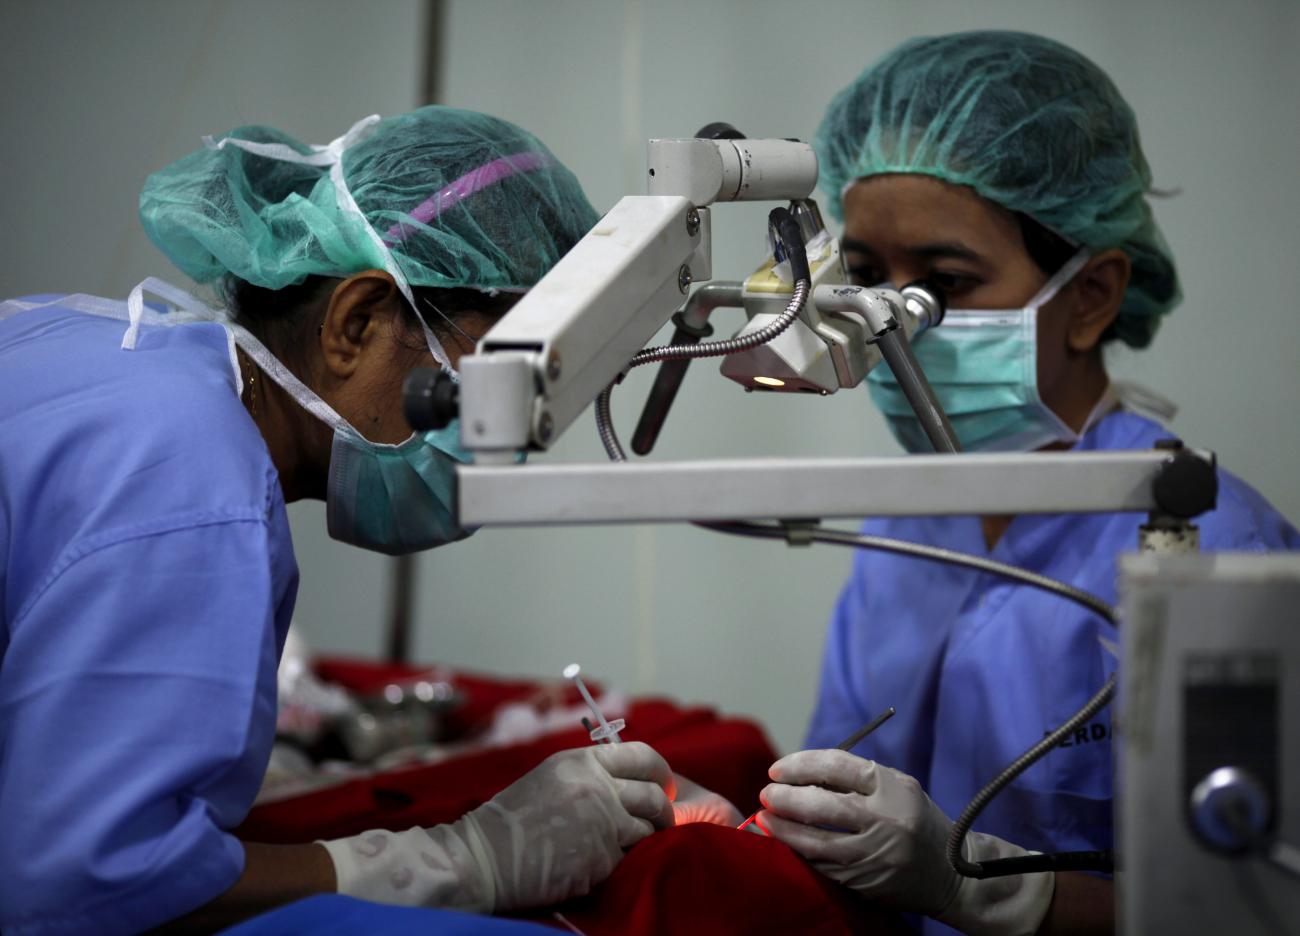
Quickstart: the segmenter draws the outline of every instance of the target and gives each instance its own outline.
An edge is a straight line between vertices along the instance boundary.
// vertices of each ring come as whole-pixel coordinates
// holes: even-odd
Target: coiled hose
[[[1099,691],[1064,723],[1011,763],[973,797],[952,826],[946,849],[948,861],[957,873],[970,878],[983,879],[1018,874],[1052,871],[1085,870],[1110,872],[1114,870],[1114,857],[1112,851],[1085,851],[1039,854],[980,862],[969,862],[963,855],[964,840],[974,822],[990,801],[1017,777],[1094,716],[1112,700],[1116,689],[1116,677],[1113,673]]]
[[[772,341],[791,326],[803,309],[811,289],[811,275],[802,232],[797,221],[788,209],[779,206],[769,213],[769,229],[777,245],[777,254],[789,261],[794,282],[791,298],[781,316],[752,334],[722,341],[662,346],[645,349],[636,354],[629,363],[627,370],[655,362],[723,356],[751,349]],[[614,386],[621,380],[621,376],[605,388],[596,399],[595,408],[598,433],[608,456],[612,461],[626,462],[626,456],[613,425],[610,404],[610,399]]]
[[[724,356],[757,347],[770,342],[791,326],[801,312],[810,292],[810,280],[802,279],[795,283],[793,293],[787,306],[779,317],[752,334],[727,340],[686,345],[667,345],[645,349],[637,354],[629,364],[629,369],[661,361]],[[598,433],[609,458],[613,461],[622,462],[627,460],[613,425],[610,404],[611,394],[618,381],[614,381],[604,389],[596,399],[595,408]]]

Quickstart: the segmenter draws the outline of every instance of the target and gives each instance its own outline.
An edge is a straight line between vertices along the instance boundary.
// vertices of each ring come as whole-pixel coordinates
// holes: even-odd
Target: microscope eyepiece
[[[459,414],[459,386],[450,374],[427,368],[414,368],[403,383],[403,410],[408,423],[416,432],[446,428]]]

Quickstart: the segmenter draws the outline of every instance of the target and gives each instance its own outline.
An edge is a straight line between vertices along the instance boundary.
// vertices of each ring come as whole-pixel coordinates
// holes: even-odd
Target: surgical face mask
[[[233,346],[241,348],[270,378],[306,410],[334,430],[327,484],[327,528],[333,539],[396,556],[435,547],[469,536],[471,532],[455,522],[455,465],[471,462],[469,454],[460,446],[458,420],[441,430],[414,434],[400,445],[376,443],[365,438],[285,367],[255,336],[234,322],[224,310],[211,309],[184,290],[151,277],[135,287],[127,300],[126,317],[130,323],[121,347],[128,351],[135,347],[141,325],[172,325],[187,321],[220,321],[231,337],[231,360],[237,392],[243,384]],[[144,292],[163,297],[179,311],[162,315],[144,306]],[[118,318],[117,304],[106,303],[113,309],[95,311]]]
[[[464,538],[474,532],[459,525],[455,518],[455,467],[473,460],[460,444],[458,419],[442,430],[417,433],[397,445],[370,442],[300,381],[253,336],[238,325],[227,323],[236,343],[274,381],[302,406],[334,430],[327,484],[327,523],[329,535],[336,540],[391,555],[400,555],[431,548]]]
[[[1080,437],[1041,400],[1038,387],[1037,335],[1039,311],[1084,267],[1089,255],[1081,250],[1045,284],[1024,308],[996,310],[949,309],[940,326],[925,332],[912,348],[965,451],[1032,451],[1057,442],[1072,444]],[[886,417],[893,435],[907,451],[915,453],[934,450],[888,366],[880,364],[867,376],[871,400]]]
[[[459,421],[441,430],[414,434],[410,439],[396,446],[379,445],[359,437],[353,432],[336,429],[332,447],[327,492],[327,518],[329,535],[334,539],[395,556],[438,546],[469,536],[472,531],[460,526],[455,519],[455,465],[470,463],[471,457],[459,444]]]

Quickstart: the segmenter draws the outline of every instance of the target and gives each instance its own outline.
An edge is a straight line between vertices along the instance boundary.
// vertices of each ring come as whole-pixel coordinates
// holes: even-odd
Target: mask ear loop
[[[1032,312],[1035,318],[1039,310],[1081,271],[1091,257],[1090,251],[1086,248],[1080,248],[1044,285],[1025,307]],[[1091,425],[1092,415],[1088,417],[1089,421],[1077,432],[1067,425],[1062,418],[1043,402],[1035,378],[1033,387],[1035,396],[1044,412],[1049,415],[1059,428],[1060,440],[1073,445],[1081,438]],[[1037,357],[1037,338],[1036,333],[1033,338],[1033,346],[1035,350],[1035,362]]]
[[[341,431],[351,436],[370,448],[390,450],[399,448],[411,440],[398,443],[380,443],[369,440],[350,423],[297,377],[248,330],[232,321],[226,321],[222,323],[233,336],[235,342],[269,379],[292,397],[303,409],[335,431]],[[412,438],[421,434],[413,433]]]
[[[333,429],[343,429],[364,438],[358,431],[296,376],[277,358],[247,329],[233,322],[226,322],[225,326],[235,337],[236,343],[255,364],[276,384],[285,391],[305,410]]]
[[[1091,252],[1086,248],[1081,248],[1054,274],[1047,281],[1044,285],[1026,305],[1026,308],[1039,308],[1050,300],[1082,270],[1091,257]]]

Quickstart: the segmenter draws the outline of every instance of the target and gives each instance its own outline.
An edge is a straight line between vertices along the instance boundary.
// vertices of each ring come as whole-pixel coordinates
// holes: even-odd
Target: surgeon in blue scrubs
[[[979,32],[911,40],[872,66],[832,101],[816,138],[823,186],[844,227],[843,247],[851,275],[863,285],[925,281],[945,295],[950,310],[943,326],[920,338],[914,347],[966,451],[1145,450],[1173,433],[1163,425],[1173,408],[1149,391],[1109,380],[1102,353],[1108,342],[1144,349],[1181,297],[1175,265],[1146,200],[1152,183],[1133,114],[1105,73],[1077,52],[1042,37],[1010,32]],[[872,898],[921,915],[923,933],[1109,933],[1115,925],[1110,881],[1079,874],[1039,874],[980,881],[958,878],[943,856],[950,820],[1000,770],[1081,707],[1115,669],[1116,661],[1100,640],[1117,638],[1112,626],[1071,602],[976,571],[872,551],[859,551],[831,621],[807,749],[773,764],[760,823],[834,877]],[[1112,849],[1112,721],[1106,709],[992,801],[967,841],[971,861],[1051,851]],[[1136,548],[1141,515],[931,517],[869,520],[864,532],[989,556],[1116,601],[1117,555]],[[1297,531],[1248,484],[1220,470],[1217,509],[1197,519],[1204,551],[1300,549]],[[931,450],[886,367],[869,375],[870,396],[908,452]],[[827,749],[889,705],[897,717],[850,753]]]
[[[597,220],[572,174],[527,131],[487,115],[433,106],[388,119],[368,118],[326,147],[309,147],[270,127],[246,127],[214,140],[148,178],[139,207],[146,233],[183,273],[225,297],[220,310],[161,280],[145,280],[124,302],[83,295],[35,296],[0,304],[0,930],[9,935],[212,930],[307,895],[333,892],[383,903],[485,913],[546,905],[588,891],[638,839],[674,822],[675,779],[655,751],[636,743],[561,752],[455,823],[313,844],[268,846],[233,837],[259,789],[276,727],[276,669],[299,583],[284,503],[303,498],[323,499],[334,538],[388,554],[430,548],[463,537],[452,512],[453,467],[464,458],[456,429],[413,435],[401,414],[401,381],[414,366],[456,367],[461,354]],[[331,898],[304,911],[358,922],[353,932],[444,924],[406,914],[365,923],[365,905]],[[531,926],[496,921],[491,932]],[[462,917],[447,930],[475,929]]]

